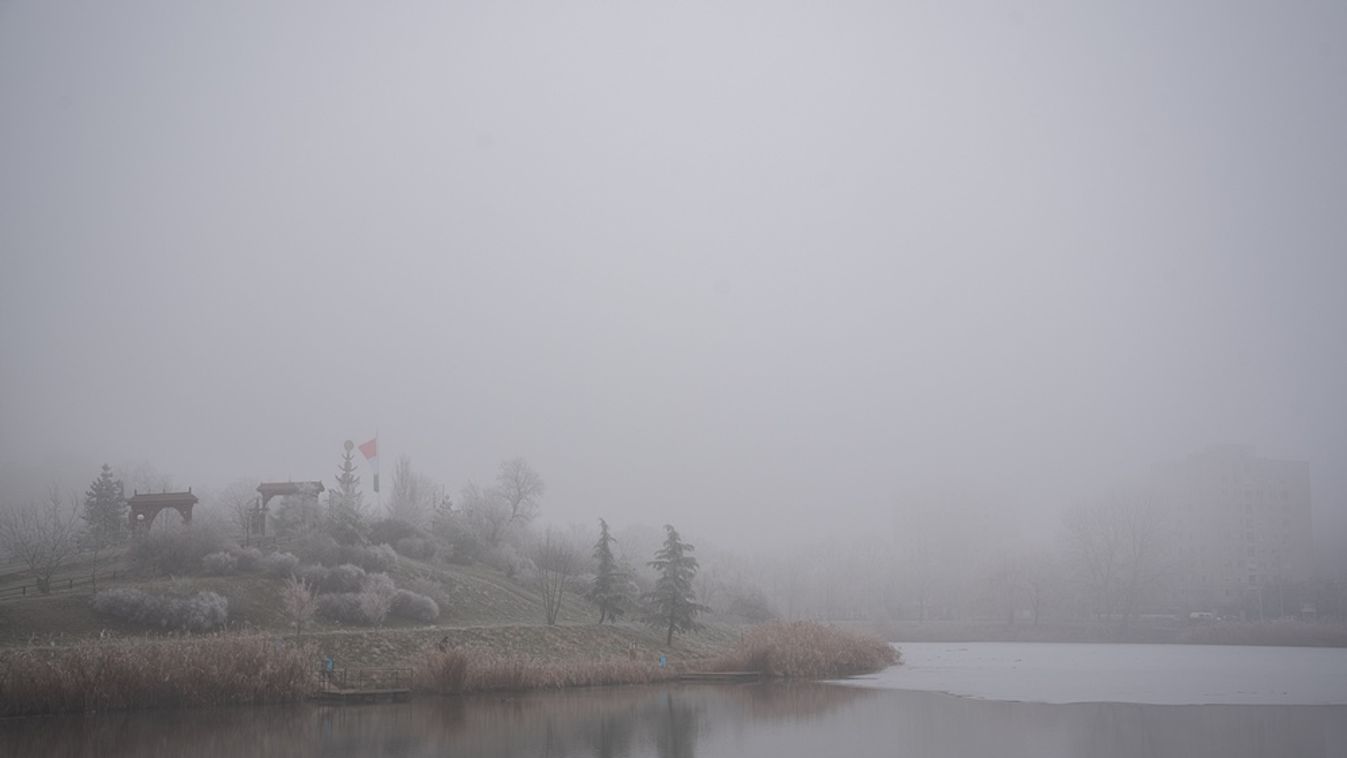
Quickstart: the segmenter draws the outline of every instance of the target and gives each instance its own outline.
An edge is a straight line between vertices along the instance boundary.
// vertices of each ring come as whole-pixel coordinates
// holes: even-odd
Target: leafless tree
[[[542,542],[534,548],[532,557],[539,593],[542,599],[547,625],[555,625],[561,609],[565,590],[569,581],[579,570],[583,562],[581,551],[574,545],[549,529]]]
[[[45,594],[50,592],[52,579],[59,570],[70,562],[77,552],[81,521],[79,514],[81,504],[78,498],[64,499],[57,485],[52,485],[46,500],[12,508],[0,516],[0,548],[12,559],[22,563],[33,578],[39,591]]]
[[[280,591],[282,610],[288,622],[295,628],[297,638],[302,632],[303,626],[311,621],[316,611],[318,604],[318,596],[311,584],[293,575],[282,584]]]
[[[225,486],[214,499],[214,508],[219,510],[222,518],[226,520],[231,530],[236,531],[240,542],[245,542],[250,534],[250,527],[259,496],[257,490],[256,480],[238,479]]]
[[[501,462],[497,475],[495,492],[501,498],[508,509],[510,521],[514,522],[527,523],[536,516],[539,498],[543,495],[545,486],[541,477],[525,459],[519,457]]]
[[[389,516],[419,527],[425,526],[435,506],[438,489],[433,481],[427,477],[413,470],[410,457],[404,455],[397,459],[394,470],[391,495],[388,506]]]
[[[1158,590],[1164,579],[1165,557],[1159,515],[1143,495],[1116,495],[1104,501],[1080,505],[1068,512],[1065,523],[1068,543],[1068,555],[1088,600],[1099,617],[1116,621],[1125,627],[1139,611],[1141,604]]]

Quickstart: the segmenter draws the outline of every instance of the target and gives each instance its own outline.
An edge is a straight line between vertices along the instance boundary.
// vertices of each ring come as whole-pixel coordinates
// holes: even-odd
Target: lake
[[[1347,756],[1347,650],[1178,646],[966,643],[903,645],[906,666],[842,685],[831,683],[651,686],[463,697],[424,697],[398,705],[182,709],[0,721],[0,755],[33,756],[444,756],[896,756],[1268,756]]]

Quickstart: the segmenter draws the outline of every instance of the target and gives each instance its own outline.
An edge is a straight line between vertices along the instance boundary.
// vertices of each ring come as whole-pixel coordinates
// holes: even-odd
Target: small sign
[[[660,655],[658,663],[661,669],[665,668],[667,663],[667,657],[664,655]]]
[[[325,660],[325,670],[330,673],[334,671],[334,659],[331,657],[327,657]]]

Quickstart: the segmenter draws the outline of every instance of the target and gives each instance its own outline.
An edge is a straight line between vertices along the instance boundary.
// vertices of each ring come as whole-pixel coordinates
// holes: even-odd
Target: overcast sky
[[[786,2],[83,3],[0,0],[0,459],[8,471],[142,459],[198,488],[246,477],[332,480],[343,440],[380,436],[387,473],[399,453],[454,490],[508,456],[525,455],[550,484],[543,508],[557,519],[675,522],[691,533],[733,532],[776,518],[770,535],[802,536],[836,523],[889,530],[896,501],[959,496],[994,501],[1031,524],[1079,493],[1215,442],[1251,443],[1270,456],[1312,460],[1319,527],[1347,536],[1347,9],[1342,2],[1001,4]]]

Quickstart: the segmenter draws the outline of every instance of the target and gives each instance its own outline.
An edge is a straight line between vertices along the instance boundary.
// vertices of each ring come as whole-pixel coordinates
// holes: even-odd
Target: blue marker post
[[[667,663],[667,657],[664,655],[660,655],[658,661],[659,668],[664,669]]]

